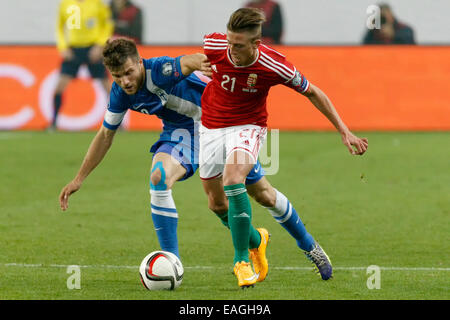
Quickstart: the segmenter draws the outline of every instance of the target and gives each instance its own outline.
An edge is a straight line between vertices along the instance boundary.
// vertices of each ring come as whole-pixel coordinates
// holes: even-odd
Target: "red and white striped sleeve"
[[[309,85],[309,81],[305,78],[303,74],[299,72],[293,64],[288,61],[284,55],[273,49],[262,44],[262,49],[264,49],[260,51],[260,56],[259,61],[262,65],[276,73],[279,77],[279,83],[280,83],[297,91],[300,93],[304,93],[308,91]]]
[[[228,42],[226,38],[226,35],[222,33],[213,33],[204,36],[203,43],[204,43],[203,48],[206,55],[213,54],[216,52],[219,52],[227,49]]]

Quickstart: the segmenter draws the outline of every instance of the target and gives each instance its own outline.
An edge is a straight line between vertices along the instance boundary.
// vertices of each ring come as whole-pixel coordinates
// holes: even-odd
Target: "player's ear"
[[[256,48],[260,46],[261,42],[261,41],[260,37],[259,39],[254,40],[253,44]]]
[[[139,57],[138,64],[140,68],[144,68],[143,59],[144,58]]]

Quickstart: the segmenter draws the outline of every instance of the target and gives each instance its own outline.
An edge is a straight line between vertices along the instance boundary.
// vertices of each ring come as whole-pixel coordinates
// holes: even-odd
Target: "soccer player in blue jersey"
[[[162,250],[169,251],[179,256],[177,232],[178,213],[172,195],[172,187],[175,182],[184,180],[193,175],[198,168],[198,123],[201,115],[200,100],[206,84],[193,73],[196,69],[207,75],[211,75],[210,65],[204,54],[187,55],[175,58],[159,57],[146,60],[140,58],[134,42],[126,39],[116,39],[108,42],[103,51],[104,62],[114,80],[110,95],[110,101],[105,115],[103,124],[94,138],[75,178],[62,189],[59,198],[61,209],[67,210],[69,196],[79,190],[87,177],[102,160],[111,146],[116,131],[128,110],[158,116],[163,122],[163,130],[158,141],[149,149],[153,156],[150,178],[151,209],[154,226]],[[258,162],[247,177],[246,184],[249,194],[260,204],[268,209],[277,222],[289,232],[302,250],[309,250],[314,244],[314,239],[306,230],[293,206],[283,194],[271,186],[264,176],[264,171]],[[251,226],[249,243],[250,255],[259,281],[264,281],[268,271],[268,264],[265,253],[269,238],[267,230],[263,228],[256,229]],[[228,201],[219,185],[216,190],[212,188],[208,190],[208,206],[221,220],[224,225],[228,227]]]

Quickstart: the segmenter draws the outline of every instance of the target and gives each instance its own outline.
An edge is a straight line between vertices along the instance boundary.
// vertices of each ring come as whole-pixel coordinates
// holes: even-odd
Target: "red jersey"
[[[213,72],[212,80],[206,87],[201,99],[202,109],[201,123],[209,129],[248,124],[253,124],[266,127],[267,123],[266,99],[270,88],[278,84],[283,84],[301,93],[307,92],[310,83],[291,63],[287,61],[285,56],[271,48],[264,45],[259,45],[257,56],[254,62],[247,66],[238,66],[234,64],[229,53],[226,35],[222,33],[214,33],[204,36],[204,52],[210,61]]]

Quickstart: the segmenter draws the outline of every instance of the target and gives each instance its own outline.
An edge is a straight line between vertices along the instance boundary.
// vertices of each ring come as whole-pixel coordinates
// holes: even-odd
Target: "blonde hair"
[[[261,38],[262,24],[266,21],[265,16],[262,10],[255,8],[240,8],[231,15],[227,25],[227,29],[232,32],[236,32],[239,33],[244,32],[248,32],[253,35],[252,40]]]

